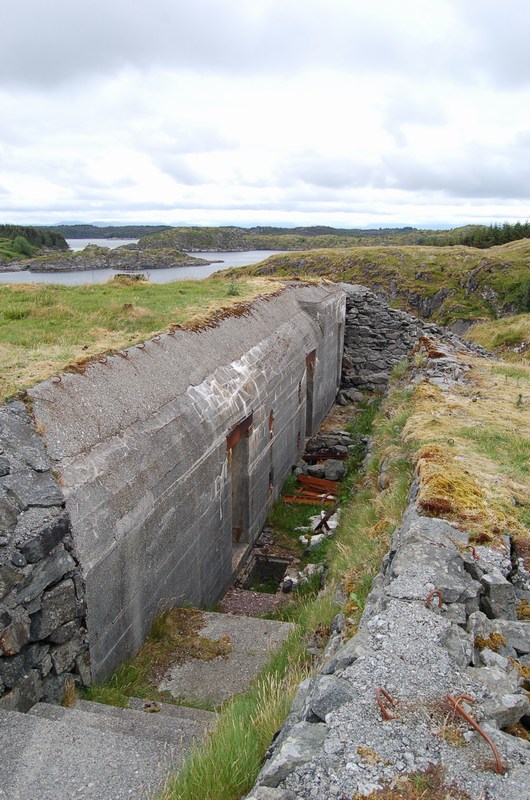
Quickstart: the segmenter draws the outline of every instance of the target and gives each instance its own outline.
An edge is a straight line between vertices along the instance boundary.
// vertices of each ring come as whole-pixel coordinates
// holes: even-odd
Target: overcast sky
[[[2,0],[0,58],[0,222],[37,223],[85,221],[187,224],[327,224],[347,227],[406,224],[423,227],[530,218],[530,13],[527,0],[286,0],[96,0]]]

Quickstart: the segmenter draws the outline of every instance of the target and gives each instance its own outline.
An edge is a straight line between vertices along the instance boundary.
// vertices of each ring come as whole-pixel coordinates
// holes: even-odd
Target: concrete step
[[[65,720],[97,730],[116,732],[143,740],[147,738],[162,744],[167,743],[178,748],[186,749],[191,744],[196,742],[204,736],[207,727],[204,723],[180,717],[157,714],[146,714],[127,708],[120,708],[94,702],[79,700],[74,707],[65,708],[60,706],[43,703],[38,703],[29,710],[29,715],[52,720]]]
[[[243,692],[264,667],[272,652],[284,643],[293,629],[293,624],[257,618],[211,612],[202,612],[203,627],[198,631],[199,636],[215,640],[227,635],[233,649],[228,655],[215,658],[209,661],[193,658],[171,665],[158,686],[159,690],[166,690],[177,700],[207,703],[217,707],[234,695]]]
[[[163,787],[168,771],[179,767],[191,741],[184,738],[180,745],[168,744],[147,736],[141,738],[113,730],[102,730],[89,726],[67,713],[61,718],[52,720],[39,715],[0,710],[0,800],[78,800],[146,800]]]
[[[202,709],[186,706],[147,700],[135,697],[130,697],[128,701],[128,708],[145,713],[160,713],[160,714],[183,719],[187,719],[204,724],[206,730],[210,730],[214,728],[218,718],[216,713]],[[159,711],[154,711],[155,707]]]

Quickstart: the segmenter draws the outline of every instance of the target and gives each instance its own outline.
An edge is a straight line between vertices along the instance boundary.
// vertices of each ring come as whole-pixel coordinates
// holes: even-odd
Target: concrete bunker
[[[154,339],[141,349],[130,347],[127,359],[115,356],[91,365],[84,374],[65,374],[60,383],[45,382],[30,391],[36,420],[45,430],[46,445],[53,469],[60,473],[75,545],[86,590],[88,636],[94,678],[102,679],[141,645],[156,614],[163,608],[188,602],[200,607],[217,602],[232,581],[235,571],[261,531],[269,509],[309,435],[332,406],[340,379],[338,355],[346,301],[339,285],[290,287],[271,297],[259,299],[236,316],[228,316],[215,327],[197,331],[180,330]]]

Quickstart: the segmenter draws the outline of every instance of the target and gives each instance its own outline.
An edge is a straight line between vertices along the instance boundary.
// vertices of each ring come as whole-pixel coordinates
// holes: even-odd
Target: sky
[[[49,224],[65,222],[160,223],[175,225],[328,225],[344,227],[443,226],[523,220],[530,218],[530,14],[526,0],[256,0],[93,0],[84,4],[67,0],[2,0],[0,62],[0,223]]]

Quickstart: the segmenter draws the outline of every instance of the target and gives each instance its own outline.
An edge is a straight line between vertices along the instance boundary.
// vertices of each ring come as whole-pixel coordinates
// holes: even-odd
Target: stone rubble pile
[[[401,310],[390,308],[384,300],[365,287],[358,285],[341,284],[346,296],[346,312],[342,384],[343,389],[339,394],[338,403],[354,402],[359,401],[359,389],[375,392],[385,392],[390,373],[396,364],[407,357],[422,336],[441,336],[445,342],[478,354],[485,355],[484,349],[470,342],[464,342],[455,334],[433,323],[427,323]]]
[[[85,613],[84,588],[73,548],[69,519],[64,507],[62,491],[51,473],[49,461],[42,443],[23,404],[18,402],[0,408],[0,708],[25,711],[40,700],[60,702],[67,676],[81,684],[89,684],[90,672],[84,620]]]

